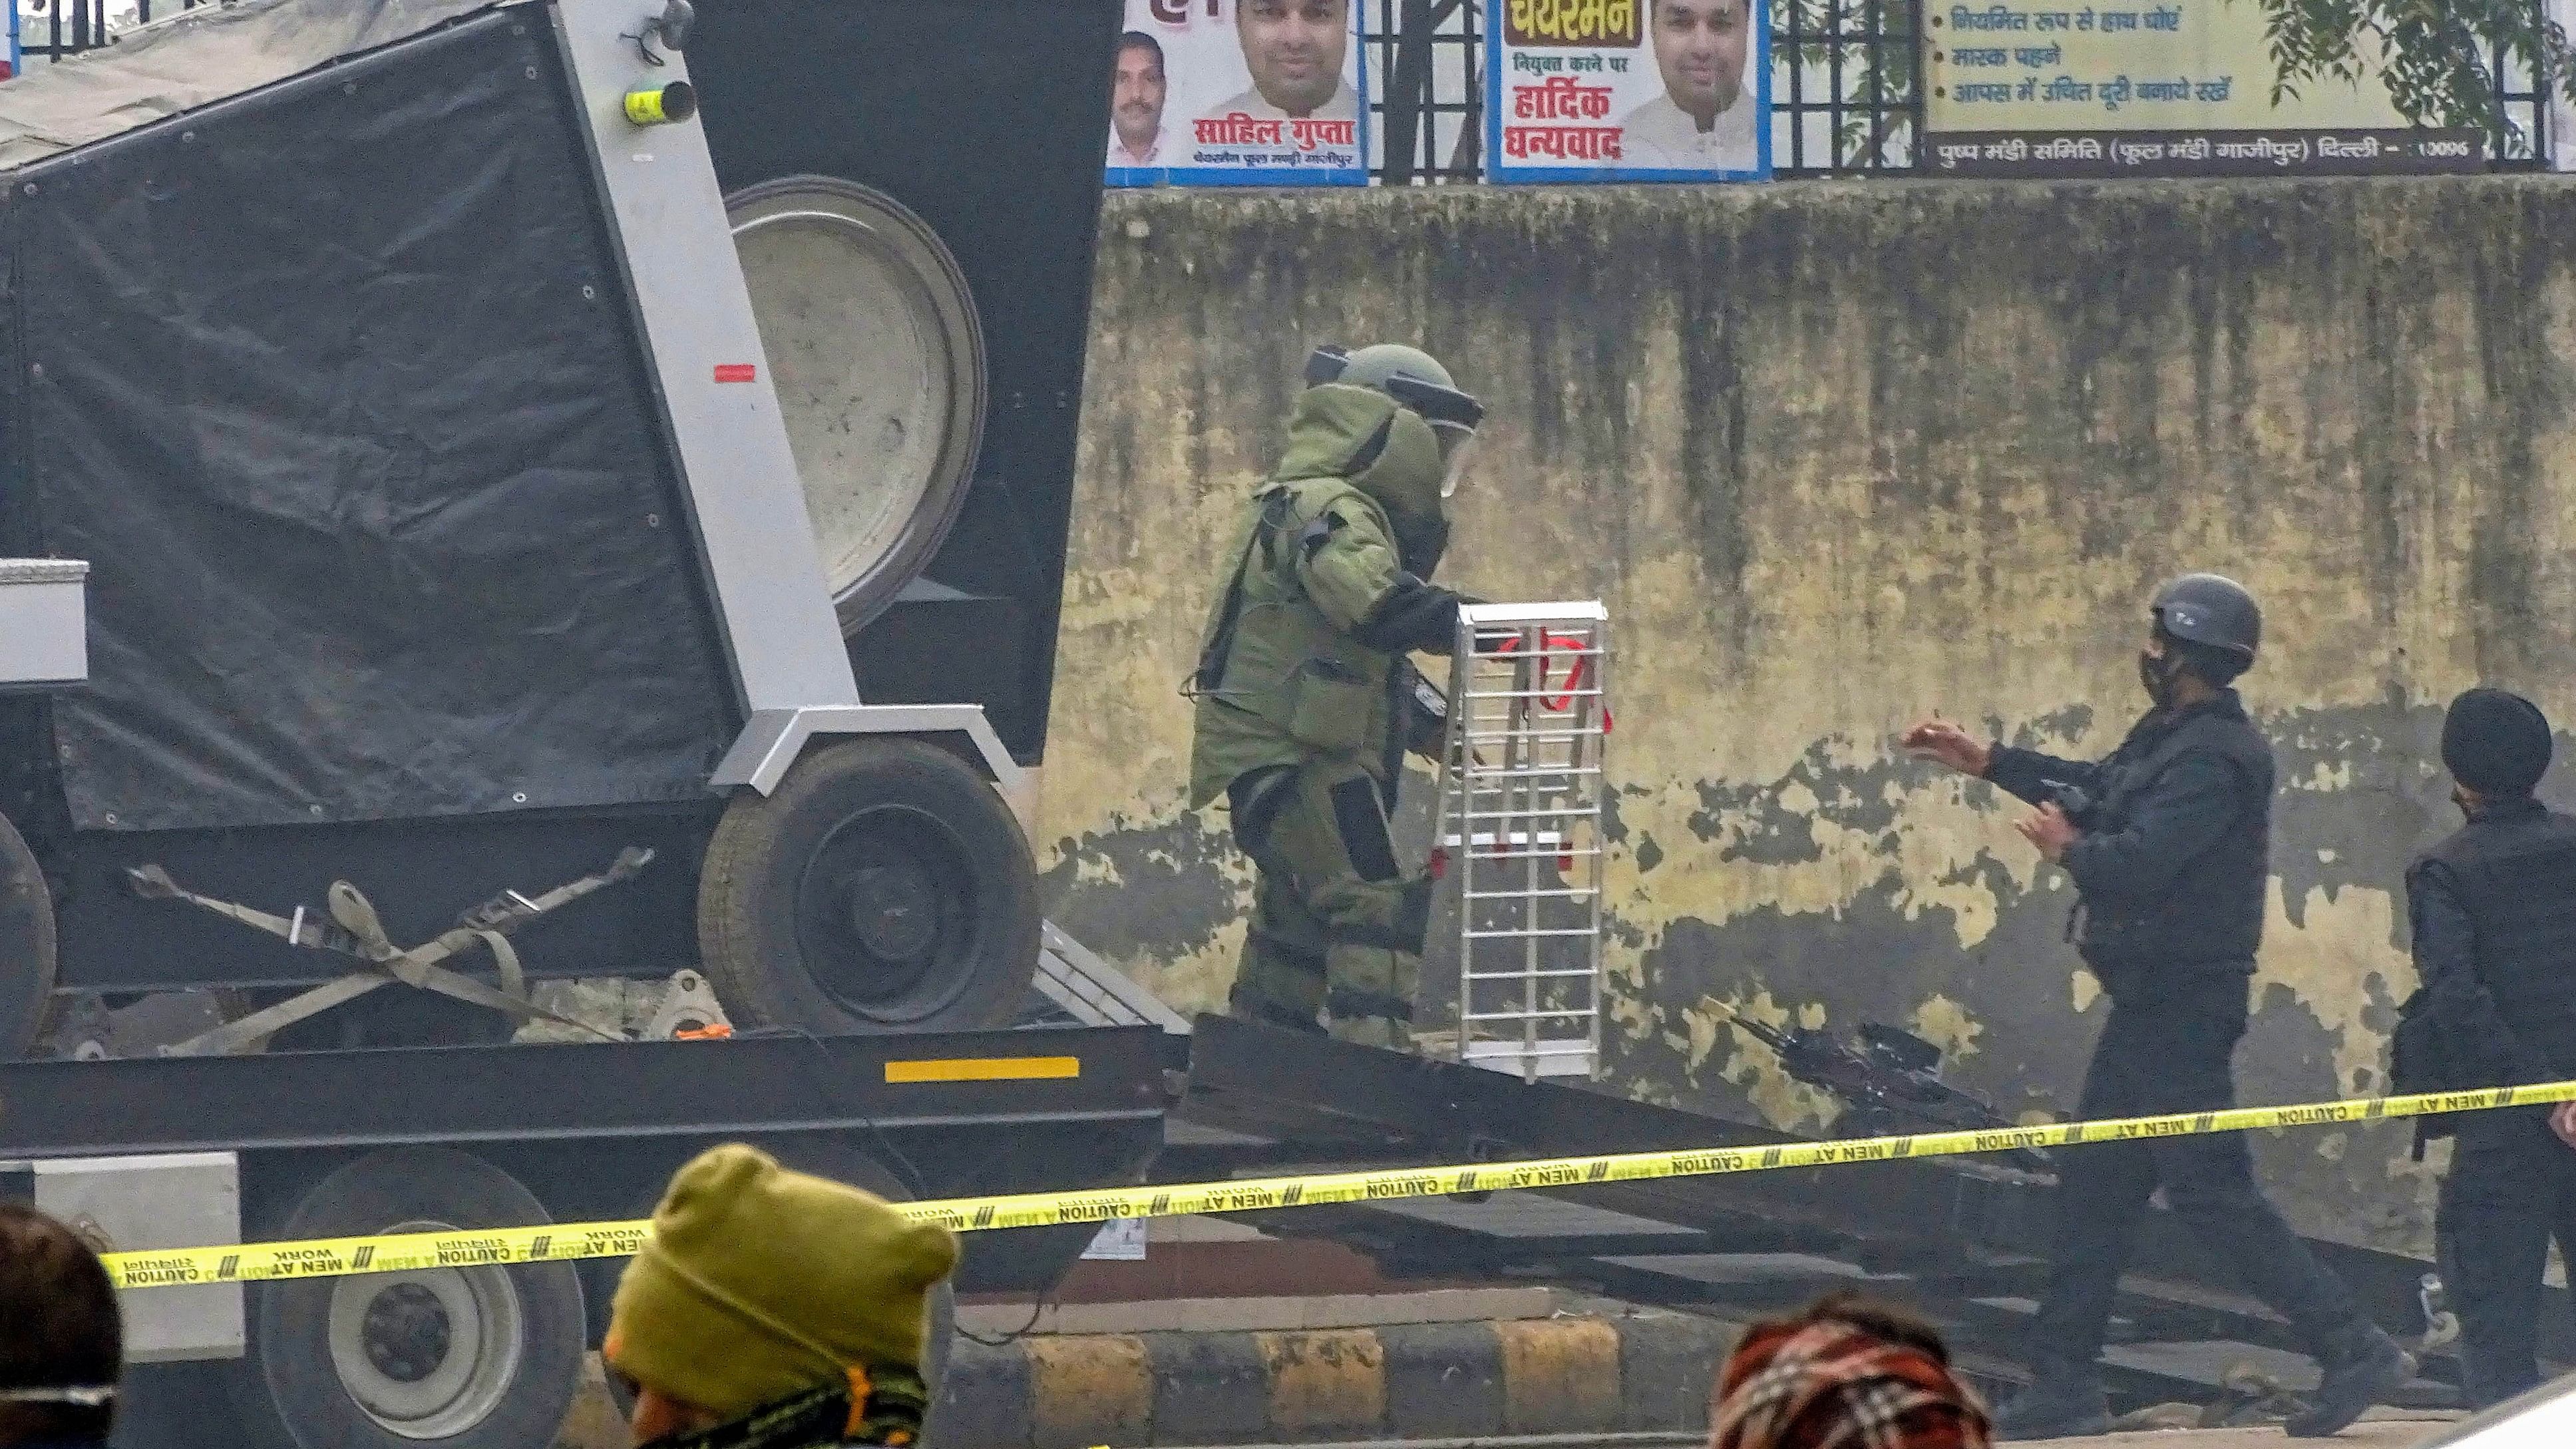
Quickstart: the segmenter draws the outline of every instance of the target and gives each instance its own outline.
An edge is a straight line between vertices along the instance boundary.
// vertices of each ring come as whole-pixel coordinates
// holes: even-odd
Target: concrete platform
[[[2435,1437],[2457,1417],[2378,1410],[2331,1440],[2291,1440],[2276,1426],[2219,1429],[2145,1430],[2073,1439],[2025,1441],[2026,1449],[2286,1449],[2298,1445],[2325,1445],[2348,1449],[2412,1449]]]

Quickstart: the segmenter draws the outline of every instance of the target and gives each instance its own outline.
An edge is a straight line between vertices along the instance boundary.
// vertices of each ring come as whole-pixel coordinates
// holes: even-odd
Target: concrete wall
[[[1182,812],[1189,711],[1177,695],[1218,570],[1225,524],[1272,455],[1303,349],[1316,340],[1422,339],[1493,407],[1447,574],[1493,598],[1603,597],[1618,631],[1611,1088],[1815,1131],[1835,1112],[1702,1006],[1704,996],[1806,1024],[1896,1021],[1946,1044],[1958,1078],[2015,1112],[2068,1111],[2103,1003],[2059,936],[2071,892],[2010,830],[2011,802],[1898,757],[1891,733],[1928,708],[2060,752],[2107,752],[2142,704],[2133,668],[2145,597],[2161,575],[2206,566],[2248,581],[2268,607],[2267,652],[2244,686],[2279,750],[2274,896],[2243,1080],[2248,1101],[2310,1100],[2377,1088],[2386,1026],[2410,988],[2400,875],[2408,854],[2455,824],[2433,749],[2441,701],[2478,679],[2517,686],[2574,719],[2576,471],[2565,357],[2576,354],[2576,189],[2549,179],[2089,186],[1934,184],[1117,197],[1106,214],[1042,842],[1057,919],[1181,1003],[1220,1002],[1238,943],[1247,877],[1215,820]],[[2265,1169],[2306,1224],[2359,1242],[2422,1247],[2430,1184],[2396,1128],[2264,1140]]]

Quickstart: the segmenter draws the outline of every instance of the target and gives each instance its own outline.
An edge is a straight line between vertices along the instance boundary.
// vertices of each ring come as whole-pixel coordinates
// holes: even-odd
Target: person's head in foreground
[[[97,1254],[65,1225],[22,1203],[0,1201],[0,1446],[103,1446],[111,1428],[122,1355],[121,1319],[112,1283]]]
[[[718,1442],[740,1449],[799,1449],[842,1444],[908,1445],[917,1440],[929,1399],[921,1368],[927,1352],[927,1296],[956,1267],[958,1243],[944,1227],[911,1222],[879,1197],[832,1181],[788,1170],[754,1147],[727,1143],[702,1154],[675,1174],[653,1216],[653,1233],[621,1278],[602,1355],[608,1368],[633,1390],[631,1432],[637,1445]]]
[[[1947,1348],[1934,1327],[1906,1311],[1846,1294],[1833,1294],[1791,1317],[1749,1327],[1721,1372],[1712,1396],[1710,1449],[1983,1449],[1992,1442],[1988,1414],[1975,1392],[1951,1371]]]

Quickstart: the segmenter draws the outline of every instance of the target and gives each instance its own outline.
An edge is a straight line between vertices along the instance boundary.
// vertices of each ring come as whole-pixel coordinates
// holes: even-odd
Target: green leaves
[[[2299,95],[2303,83],[2351,84],[2376,63],[2397,109],[2416,125],[2477,129],[2489,135],[2503,157],[2530,157],[2535,138],[2509,116],[2498,95],[2497,75],[2540,78],[2531,88],[2545,96],[2553,89],[2576,99],[2576,70],[2563,29],[2548,20],[2541,0],[2261,0],[2275,72],[2274,99]]]

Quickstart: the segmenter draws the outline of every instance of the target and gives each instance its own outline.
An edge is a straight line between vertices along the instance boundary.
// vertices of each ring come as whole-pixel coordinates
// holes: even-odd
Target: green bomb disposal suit
[[[1478,408],[1465,426],[1437,424],[1376,386],[1336,380],[1308,387],[1295,405],[1285,457],[1254,494],[1229,550],[1196,675],[1191,808],[1228,797],[1234,838],[1258,869],[1254,911],[1230,1007],[1243,1018],[1312,1032],[1328,1011],[1333,1035],[1369,1045],[1408,1047],[1432,882],[1397,865],[1386,823],[1406,748],[1437,748],[1437,721],[1418,710],[1409,651],[1450,652],[1461,597],[1425,583],[1446,541],[1444,439],[1471,434]],[[1446,370],[1412,349],[1382,347],[1352,355],[1346,378],[1381,354],[1398,354],[1440,390],[1450,389]]]

